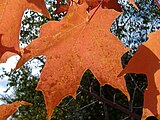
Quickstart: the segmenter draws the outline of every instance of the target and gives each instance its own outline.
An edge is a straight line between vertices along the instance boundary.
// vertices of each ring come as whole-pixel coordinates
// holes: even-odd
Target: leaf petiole
[[[99,8],[102,4],[104,0],[101,0],[101,1],[97,7],[94,12],[89,19],[88,21],[89,23]]]

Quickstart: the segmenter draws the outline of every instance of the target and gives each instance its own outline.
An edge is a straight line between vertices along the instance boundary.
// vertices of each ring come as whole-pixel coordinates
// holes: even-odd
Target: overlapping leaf
[[[93,14],[96,8],[92,10],[89,15],[86,11],[88,4],[85,3],[81,5],[75,4],[73,1],[73,5],[70,8],[67,15],[59,22],[53,21],[46,24],[41,27],[40,34],[39,38],[35,39],[29,46],[24,49],[24,54],[19,61],[16,68],[20,67],[28,60],[33,57],[37,56],[42,55],[46,56],[46,62],[41,74],[40,80],[36,89],[42,91],[44,96],[48,114],[48,120],[51,117],[54,107],[59,104],[60,101],[67,96],[71,95],[75,98],[78,87],[80,83],[81,78],[84,72],[89,68],[102,85],[107,84],[119,89],[127,95],[127,89],[126,91],[125,81],[122,79],[116,79],[118,74],[121,69],[121,64],[120,59],[125,50],[122,44],[114,35],[110,33],[110,27],[112,23],[120,13],[112,9],[105,9],[99,8],[98,10],[91,20],[89,21],[90,16]]]
[[[108,9],[115,9],[117,11],[121,12],[122,10],[120,4],[117,3],[117,0],[86,0],[87,3],[90,9],[92,9],[98,6],[101,1],[102,1],[102,7]]]
[[[156,31],[156,32],[149,34],[149,40],[138,48],[138,50],[135,54],[131,59],[128,64],[120,74],[120,76],[124,74],[129,73],[145,74],[147,75],[148,85],[144,95],[144,104],[143,115],[143,119],[144,119],[149,116],[154,115],[157,117],[160,117],[160,78],[160,40],[160,30]]]
[[[4,104],[0,105],[0,120],[5,120],[11,115],[15,112],[16,112],[17,108],[21,105],[31,105],[33,104],[23,101],[17,101],[15,102],[14,102],[10,104]]]
[[[122,11],[121,6],[121,5],[117,3],[117,0],[79,0],[75,1],[79,3],[80,4],[81,4],[85,1],[88,5],[88,10],[92,10],[93,9],[99,5],[101,1],[103,1],[102,4],[103,9],[104,8],[111,9],[115,9],[117,11],[121,12]],[[53,13],[58,14],[61,12],[68,11],[70,3],[70,0],[68,0],[68,3],[64,5],[60,5],[59,2],[60,4],[61,0],[56,1],[58,2],[58,7],[59,6],[55,12]]]
[[[19,45],[19,33],[20,29],[21,21],[23,14],[26,9],[30,9],[35,11],[40,12],[48,17],[49,17],[49,14],[45,6],[44,0],[13,0],[1,0],[0,3],[0,62],[5,62],[7,58],[13,55],[13,53],[21,55],[21,51]]]

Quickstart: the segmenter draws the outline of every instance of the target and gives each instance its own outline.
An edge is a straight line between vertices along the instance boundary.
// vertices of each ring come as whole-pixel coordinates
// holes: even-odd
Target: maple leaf
[[[5,120],[11,115],[15,112],[16,112],[17,108],[21,105],[31,105],[33,104],[23,101],[17,101],[15,102],[14,102],[10,104],[4,104],[0,105],[0,120]]]
[[[160,2],[159,4],[158,0],[154,0],[158,7],[160,10]]]
[[[80,83],[81,78],[84,73],[87,69],[91,70],[94,75],[99,81],[101,85],[109,84],[110,85],[121,90],[124,94],[128,95],[126,88],[125,81],[122,79],[117,79],[117,76],[120,70],[122,69],[120,59],[122,55],[126,51],[121,42],[110,32],[110,28],[113,22],[120,13],[112,9],[103,9],[100,7],[94,16],[90,19],[94,12],[96,8],[89,13],[85,12],[88,5],[84,3],[80,5],[73,3],[69,10],[67,14],[60,22],[56,21],[51,21],[43,25],[40,30],[40,36],[36,39],[24,49],[24,53],[18,62],[16,68],[17,69],[23,65],[26,61],[33,57],[37,56],[42,55],[46,56],[46,62],[41,74],[40,80],[36,89],[42,91],[45,101],[49,120],[51,116],[53,111],[53,110],[60,102],[65,97],[70,95],[76,98],[76,92]],[[29,50],[31,52],[25,52]]]
[[[6,58],[12,56],[14,52],[15,53],[21,55],[21,51],[19,45],[19,36],[21,21],[23,14],[26,9],[30,9],[35,11],[40,12],[48,17],[50,17],[48,11],[45,6],[44,0],[25,0],[21,1],[17,0],[1,0],[0,3],[0,61],[2,62],[6,62]],[[4,55],[5,54],[7,55]]]
[[[160,80],[159,82],[160,76],[160,44],[159,40],[160,36],[160,30],[157,31],[149,34],[149,40],[139,47],[137,52],[135,54],[131,59],[126,67],[122,71],[119,75],[120,76],[124,75],[122,74],[130,73],[145,74],[147,75],[148,85],[144,95],[144,104],[143,115],[143,119],[144,119],[149,116],[154,115],[157,117],[160,116]],[[151,100],[152,98],[152,102]]]

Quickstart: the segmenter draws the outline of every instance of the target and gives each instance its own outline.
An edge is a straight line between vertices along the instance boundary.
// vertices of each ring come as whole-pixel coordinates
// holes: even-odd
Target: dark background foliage
[[[145,75],[137,74],[127,74],[125,77],[127,88],[129,92],[131,99],[128,103],[127,97],[118,90],[109,85],[101,86],[91,72],[92,71],[87,70],[83,76],[81,81],[80,88],[77,92],[77,98],[75,101],[71,96],[67,97],[55,108],[54,113],[52,117],[53,120],[137,120],[117,108],[104,103],[103,99],[108,100],[115,104],[118,104],[129,111],[134,113],[140,116],[142,115],[143,101],[143,96],[145,89],[147,86],[147,79]],[[121,59],[123,68],[124,68],[136,50],[138,46],[147,40],[147,34],[156,30],[160,28],[160,12],[154,2],[154,0],[136,0],[136,3],[140,10],[138,11],[126,0],[119,0],[119,2],[122,6],[124,12],[115,20],[111,28],[111,32],[117,36],[124,44],[124,45],[133,49],[133,50],[128,52],[123,55]],[[8,72],[1,76],[2,81],[5,76],[9,76],[8,83],[8,89],[6,90],[12,89],[13,93],[12,96],[1,96],[1,100],[6,103],[10,103],[18,100],[22,100],[30,102],[34,105],[32,106],[21,106],[15,114],[10,118],[13,120],[46,120],[46,111],[42,93],[38,91],[35,91],[39,78],[39,74],[35,75],[32,74],[34,65],[40,72],[43,67],[45,62],[45,57],[41,56],[33,59],[26,63],[23,67],[16,71]],[[57,20],[63,19],[63,15],[67,13],[54,14],[55,8],[56,10],[58,6],[55,1],[51,0],[45,0],[52,17],[51,19],[48,19],[32,11],[27,10],[24,15],[21,28],[20,37],[21,45],[24,46],[28,45],[30,42],[38,36],[40,26],[50,20]],[[66,4],[66,1],[62,1],[61,4]],[[89,92],[84,92],[83,89],[87,90]],[[96,97],[91,94],[96,94]],[[151,120],[154,118],[147,118]]]

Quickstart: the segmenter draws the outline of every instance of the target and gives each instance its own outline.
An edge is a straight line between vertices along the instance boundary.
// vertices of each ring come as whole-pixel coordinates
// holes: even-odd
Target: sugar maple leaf
[[[159,4],[158,0],[154,0],[158,7],[160,10],[160,2]]]
[[[21,55],[21,51],[19,45],[19,36],[21,21],[23,14],[26,9],[30,9],[41,13],[49,17],[49,15],[48,11],[45,6],[44,0],[13,0],[0,0],[0,61],[2,62],[6,62],[6,58],[12,56],[14,52],[15,53]]]
[[[80,5],[73,3],[69,10],[67,15],[60,22],[52,21],[45,24],[41,27],[40,34],[39,38],[35,39],[31,44],[27,46],[24,50],[24,54],[20,59],[16,67],[17,68],[21,67],[26,61],[33,57],[37,56],[42,55],[46,56],[46,62],[41,74],[40,80],[36,89],[42,91],[44,96],[49,120],[51,116],[53,111],[53,110],[60,102],[65,97],[70,95],[76,98],[76,92],[80,83],[81,78],[84,73],[87,69],[90,69],[94,75],[99,81],[101,85],[108,84],[114,87],[119,89],[127,95],[127,92],[125,82],[123,79],[117,79],[117,75],[121,69],[121,64],[120,59],[122,54],[126,51],[121,43],[114,35],[110,33],[110,28],[112,23],[120,13],[114,10],[110,9],[105,9],[99,8],[90,21],[89,20],[90,17],[94,12],[96,8],[92,10],[89,14],[85,11],[88,6],[86,3]],[[25,52],[26,51],[31,51],[29,52]]]
[[[17,101],[15,102],[14,102],[10,104],[4,104],[0,105],[0,120],[5,120],[11,115],[15,112],[16,112],[17,108],[21,105],[31,105],[33,104],[23,101]]]
[[[160,30],[157,31],[149,34],[149,40],[138,48],[138,50],[135,54],[131,59],[128,64],[120,74],[119,76],[124,75],[122,74],[130,73],[145,74],[147,75],[148,85],[144,95],[144,104],[143,115],[143,119],[144,119],[149,116],[154,115],[157,117],[160,116],[160,51],[160,44],[159,40],[160,36]]]

